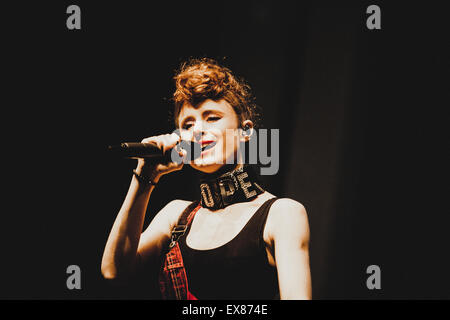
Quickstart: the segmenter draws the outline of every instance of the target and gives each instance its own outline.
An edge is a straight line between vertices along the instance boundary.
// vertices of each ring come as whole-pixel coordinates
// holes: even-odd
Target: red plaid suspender
[[[196,213],[201,207],[200,203],[194,202],[188,206],[182,214],[177,224],[172,231],[171,236],[171,241],[169,247],[169,251],[166,253],[164,262],[160,270],[159,279],[160,288],[163,299],[167,300],[171,299],[182,300],[198,300],[188,291],[188,283],[180,248],[179,249],[178,239],[184,234]]]

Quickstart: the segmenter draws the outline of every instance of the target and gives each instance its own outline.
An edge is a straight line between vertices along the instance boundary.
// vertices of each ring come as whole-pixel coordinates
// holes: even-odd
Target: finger
[[[163,146],[163,152],[165,152],[175,147],[179,140],[180,139],[178,135],[174,134],[169,134],[162,136]]]
[[[158,136],[154,137],[151,137],[145,138],[140,142],[142,143],[146,143],[156,145],[157,147],[161,149],[162,145],[162,142],[160,137]]]
[[[167,167],[169,172],[175,171],[177,170],[181,170],[183,166],[183,162],[178,163],[174,162],[170,162]]]
[[[172,135],[175,135],[179,138],[177,139],[181,139],[181,131],[178,129],[176,129],[173,133],[172,131]]]
[[[180,149],[179,153],[178,153],[181,158],[182,158],[182,159],[184,163],[184,159],[185,160],[187,155],[187,151],[183,149]]]
[[[181,136],[176,133],[173,133],[169,135],[169,141],[173,144],[172,147],[181,141]]]

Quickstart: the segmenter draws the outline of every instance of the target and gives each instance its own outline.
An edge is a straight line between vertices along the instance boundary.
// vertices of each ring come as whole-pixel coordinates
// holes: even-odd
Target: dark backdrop
[[[139,141],[145,137],[167,132],[172,129],[168,116],[174,70],[189,57],[211,57],[226,65],[249,82],[263,111],[265,128],[280,128],[280,169],[277,175],[262,177],[265,184],[273,194],[298,200],[308,209],[311,231],[311,262],[314,299],[372,299],[449,298],[448,279],[448,210],[444,203],[446,195],[437,182],[446,180],[439,166],[445,158],[438,153],[447,146],[441,140],[445,123],[441,112],[449,102],[444,97],[446,87],[444,46],[448,36],[442,10],[429,2],[412,4],[408,1],[288,1],[257,1],[194,1],[153,3],[96,1],[77,1],[82,11],[82,31],[68,31],[65,26],[67,1],[52,4],[36,4],[11,9],[12,21],[7,28],[9,79],[5,94],[11,95],[4,127],[11,121],[13,125],[5,134],[17,147],[4,168],[5,195],[0,298],[29,299],[155,298],[155,294],[147,283],[116,288],[104,282],[100,274],[101,255],[110,229],[128,188],[134,161],[108,158],[103,151],[107,145],[124,141]],[[153,195],[146,220],[146,226],[155,213],[173,198],[193,199],[196,189],[190,168],[163,177]],[[82,291],[66,289],[66,267],[72,264],[80,265],[82,272]],[[366,29],[366,7],[371,4],[380,5],[382,13],[382,30]],[[381,290],[368,290],[366,269],[371,263],[381,267]]]

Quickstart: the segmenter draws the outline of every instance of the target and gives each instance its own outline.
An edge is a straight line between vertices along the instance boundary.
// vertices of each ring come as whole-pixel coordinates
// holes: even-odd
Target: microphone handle
[[[127,158],[135,159],[144,158],[156,158],[160,159],[165,157],[162,150],[158,148],[155,144],[147,143],[129,142],[125,142],[120,144],[120,148],[122,157]],[[170,156],[170,150],[168,153]]]
[[[161,149],[156,146],[156,144],[148,143],[129,142],[125,142],[118,145],[108,147],[109,153],[112,155],[122,157],[122,158],[137,159],[143,158],[148,159],[153,159],[157,161],[169,161],[173,159],[171,159],[173,148],[168,150],[164,154]],[[175,148],[182,148],[187,151],[187,159],[194,159],[199,157],[201,152],[201,145],[197,142],[181,140]]]

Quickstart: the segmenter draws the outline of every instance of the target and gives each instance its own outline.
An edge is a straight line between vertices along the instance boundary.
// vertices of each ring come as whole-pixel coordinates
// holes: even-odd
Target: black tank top
[[[198,250],[190,248],[186,243],[186,238],[190,230],[190,225],[184,236],[179,239],[179,243],[187,275],[189,291],[200,300],[205,299],[279,299],[276,268],[269,265],[263,237],[264,228],[270,207],[277,198],[271,198],[261,205],[239,233],[232,240],[221,246],[210,250]]]

